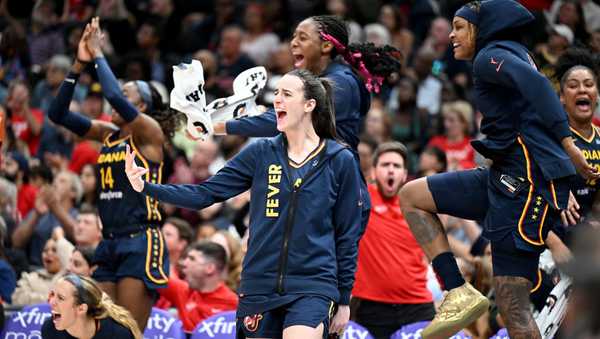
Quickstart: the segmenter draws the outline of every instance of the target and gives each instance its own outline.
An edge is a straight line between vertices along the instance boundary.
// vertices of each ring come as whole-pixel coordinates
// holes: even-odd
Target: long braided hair
[[[151,94],[152,109],[148,112],[145,112],[159,123],[163,132],[168,139],[172,138],[177,130],[180,128],[183,123],[185,115],[175,110],[170,109],[167,103],[163,102],[162,98],[155,86],[150,83],[147,83],[149,87]]]
[[[346,24],[341,18],[331,15],[321,15],[310,17],[317,25],[322,40],[331,42],[334,46],[331,55],[332,59],[339,55],[359,73],[365,79],[365,85],[370,92],[378,93],[382,84],[384,79],[392,73],[397,72],[401,69],[402,52],[394,47],[387,45],[380,47],[375,46],[373,43],[363,43],[349,44],[349,36]]]

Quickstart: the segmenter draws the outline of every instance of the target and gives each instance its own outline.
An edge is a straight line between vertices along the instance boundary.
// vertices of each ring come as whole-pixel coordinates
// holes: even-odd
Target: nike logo
[[[496,68],[496,72],[500,72],[499,71],[502,66],[504,62],[504,59],[499,62],[497,62],[493,57],[491,58],[490,59],[491,64],[496,65],[497,65]]]
[[[65,78],[64,81],[71,83],[73,83],[74,85],[75,81],[76,80],[69,78]]]

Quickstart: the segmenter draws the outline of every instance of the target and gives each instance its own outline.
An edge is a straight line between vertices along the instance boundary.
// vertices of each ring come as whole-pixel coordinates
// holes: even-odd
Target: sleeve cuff
[[[225,122],[225,131],[227,135],[239,135],[240,133],[238,126],[239,126],[239,122],[235,120],[229,120]]]
[[[144,186],[141,192],[139,193],[147,195],[152,196],[155,191],[155,184],[148,182],[144,182]]]
[[[67,80],[69,82],[67,79],[70,79],[74,81],[74,82],[78,81],[79,78],[81,74],[70,71],[66,77],[65,76],[65,80]]]
[[[340,289],[339,291],[340,293],[340,297],[338,301],[338,304],[343,305],[349,305],[350,302],[351,290]]]

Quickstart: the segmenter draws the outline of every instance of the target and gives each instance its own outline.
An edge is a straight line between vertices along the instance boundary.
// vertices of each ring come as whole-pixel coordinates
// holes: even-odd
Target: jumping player
[[[125,148],[129,147],[134,150],[135,161],[148,170],[144,180],[160,183],[163,155],[163,145],[167,136],[172,135],[176,127],[176,120],[163,104],[159,94],[151,85],[143,81],[128,82],[123,87],[122,91],[101,51],[102,37],[98,18],[94,18],[86,28],[79,44],[77,58],[49,110],[49,118],[56,123],[64,126],[84,138],[103,142],[98,162],[99,195],[98,208],[103,227],[103,239],[96,250],[94,262],[98,267],[93,276],[108,295],[131,312],[143,332],[152,307],[154,289],[166,286],[169,272],[168,253],[159,228],[161,217],[157,207],[159,202],[141,196],[132,190],[124,174]],[[113,107],[111,123],[98,120],[92,120],[68,110],[75,84],[86,63],[93,61],[106,98]]]
[[[473,60],[475,103],[484,115],[481,128],[487,139],[473,142],[473,148],[494,162],[491,168],[447,173],[419,179],[407,184],[401,191],[402,209],[412,231],[428,257],[448,293],[443,301],[435,318],[422,333],[423,338],[447,338],[473,321],[485,311],[489,303],[483,296],[464,280],[449,249],[448,241],[436,213],[447,214],[462,218],[483,221],[485,236],[491,240],[496,301],[511,338],[540,338],[540,334],[529,308],[529,293],[537,274],[539,254],[545,247],[545,240],[551,226],[559,221],[560,211],[567,207],[570,179],[576,168],[587,180],[599,177],[573,142],[566,116],[550,83],[537,69],[526,47],[512,39],[521,35],[527,24],[533,21],[533,15],[517,2],[510,0],[473,1],[456,11],[450,36],[453,45],[455,58],[461,60]]]
[[[360,172],[352,152],[334,140],[336,136],[330,84],[305,70],[294,70],[280,79],[275,93],[274,108],[276,112],[279,136],[257,140],[245,148],[220,171],[204,183],[197,185],[159,185],[145,182],[140,178],[148,171],[132,163],[133,153],[128,153],[126,171],[133,188],[159,200],[190,209],[201,209],[251,189],[250,219],[248,249],[244,260],[239,294],[238,319],[238,337],[255,338],[326,338],[329,332],[341,333],[349,319],[349,301],[356,267],[357,247],[361,231]],[[334,302],[340,305],[332,319]]]

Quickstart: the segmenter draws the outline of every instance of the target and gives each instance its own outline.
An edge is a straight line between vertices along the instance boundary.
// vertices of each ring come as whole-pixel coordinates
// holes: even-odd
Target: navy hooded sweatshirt
[[[522,138],[534,163],[541,172],[547,187],[552,185],[552,180],[569,177],[575,174],[575,168],[561,145],[562,139],[571,135],[566,114],[550,82],[537,68],[525,46],[515,41],[506,39],[510,31],[520,28],[534,20],[533,15],[515,0],[486,0],[482,2],[478,12],[462,8],[455,14],[477,26],[476,53],[473,62],[475,104],[482,114],[481,132],[486,135],[486,139],[473,141],[473,147],[486,157],[494,159],[514,144],[518,136]],[[552,190],[542,189],[542,196],[556,209],[562,209],[566,207],[569,191],[557,188],[558,201],[552,197]]]
[[[311,168],[298,186],[292,183],[284,134],[277,137],[257,140],[246,147],[209,180],[197,185],[159,185],[145,182],[143,193],[165,202],[189,209],[201,209],[251,189],[249,238],[247,254],[244,259],[239,295],[292,294],[304,294],[323,295],[344,305],[348,304],[353,284],[361,226],[360,173],[351,150],[332,140],[326,140],[325,149],[311,161]]]

